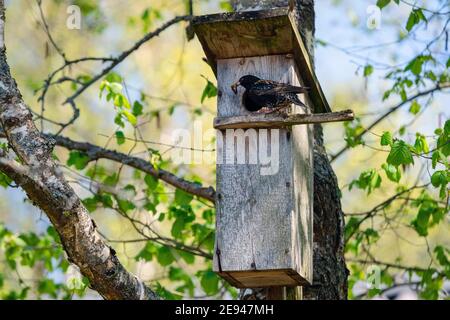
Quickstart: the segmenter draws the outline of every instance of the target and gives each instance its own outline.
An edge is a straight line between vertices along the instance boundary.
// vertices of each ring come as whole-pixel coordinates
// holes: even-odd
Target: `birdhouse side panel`
[[[292,142],[292,150],[294,161],[293,167],[294,201],[296,207],[295,210],[298,214],[293,215],[292,225],[296,226],[297,232],[293,232],[294,240],[292,241],[293,247],[292,252],[299,256],[293,257],[293,263],[296,264],[294,269],[299,270],[302,277],[310,283],[312,283],[313,261],[313,199],[314,195],[313,182],[314,173],[313,162],[313,125],[301,125],[292,127],[293,144]],[[306,105],[311,106],[308,99],[306,99]]]

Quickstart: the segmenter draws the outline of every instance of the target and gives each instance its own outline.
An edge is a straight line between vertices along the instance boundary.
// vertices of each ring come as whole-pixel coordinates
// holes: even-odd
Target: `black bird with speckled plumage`
[[[238,86],[242,86],[246,89],[243,95],[243,105],[248,111],[255,112],[261,112],[263,108],[269,110],[268,113],[290,106],[292,103],[300,106],[306,110],[306,106],[301,102],[297,96],[297,94],[302,94],[306,93],[308,88],[304,87],[300,87],[268,80],[264,80],[252,75],[245,75],[230,87],[236,95],[237,93]]]

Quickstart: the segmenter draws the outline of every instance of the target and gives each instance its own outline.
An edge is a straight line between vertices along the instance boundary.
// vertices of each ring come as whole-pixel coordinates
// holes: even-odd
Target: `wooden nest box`
[[[241,288],[308,285],[312,283],[313,269],[313,123],[348,120],[353,118],[351,111],[332,113],[314,73],[306,50],[290,12],[282,9],[215,14],[197,17],[191,22],[217,79],[218,87],[218,113],[213,126],[218,129],[217,176],[217,195],[216,199],[217,221],[216,242],[214,256],[214,271],[235,286]],[[242,76],[249,74],[280,82],[309,87],[309,94],[298,96],[313,112],[306,115],[300,107],[292,106],[287,114],[252,114],[243,107],[241,99],[243,89],[236,96],[230,86]]]

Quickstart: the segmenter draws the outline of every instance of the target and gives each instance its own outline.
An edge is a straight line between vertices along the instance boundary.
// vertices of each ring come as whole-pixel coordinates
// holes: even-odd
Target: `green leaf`
[[[209,270],[202,273],[200,282],[203,290],[204,290],[207,295],[213,295],[217,293],[219,289],[219,279],[217,275],[212,271]]]
[[[175,203],[177,203],[179,205],[187,205],[192,201],[193,197],[192,195],[180,189],[176,189],[175,194]]]
[[[178,106],[178,104],[175,104],[171,105],[168,109],[168,111],[169,115],[173,115],[174,112],[176,107]]]
[[[233,10],[233,9],[229,0],[222,0],[222,2],[221,0],[219,4],[221,9],[222,10],[228,12],[232,12]]]
[[[412,11],[409,16],[408,21],[407,19],[406,29],[409,33],[416,23],[417,24],[419,22],[417,17],[414,11]]]
[[[410,32],[414,26],[420,22],[422,20],[426,22],[428,21],[423,13],[422,9],[418,8],[412,10],[407,21],[406,28],[407,31]]]
[[[421,106],[417,101],[413,101],[411,104],[410,109],[409,107],[409,112],[413,114],[414,115],[418,114],[420,112],[421,108]]]
[[[82,200],[83,204],[89,212],[94,212],[97,208],[98,203],[97,198],[96,200],[94,196],[93,198],[87,198]]]
[[[417,133],[416,136],[416,140],[414,146],[416,153],[429,153],[430,150],[429,149],[428,143],[425,137],[421,134]]]
[[[123,88],[123,87],[120,83],[114,82],[110,83],[109,82],[109,87],[114,94],[120,94],[122,92]]]
[[[205,78],[207,82],[207,83],[202,93],[201,99],[201,103],[203,103],[206,98],[211,98],[217,96],[217,89],[215,85],[212,82]]]
[[[147,242],[144,248],[135,256],[135,260],[138,261],[140,260],[151,261],[156,254],[157,252],[157,247],[152,243],[154,242]]]
[[[121,112],[127,119],[130,123],[131,124],[134,126],[137,124],[137,118],[131,113],[127,110],[122,110]]]
[[[374,69],[372,65],[366,65],[364,68],[364,77],[366,77],[370,76],[373,72]]]
[[[121,210],[122,211],[126,213],[127,211],[135,209],[136,207],[131,201],[120,199],[116,199],[118,205]]]
[[[0,173],[0,186],[7,188],[11,185],[13,180],[8,177],[7,175],[1,172]]]
[[[376,4],[380,9],[382,9],[387,6],[390,2],[390,0],[378,0]]]
[[[157,261],[163,266],[167,266],[171,264],[175,259],[171,251],[171,249],[165,246],[163,246],[158,249],[156,257],[157,257]]]
[[[387,163],[391,164],[395,166],[411,164],[415,163],[414,162],[409,146],[402,140],[398,140],[393,143],[391,150],[387,158]]]
[[[351,182],[349,186],[349,190],[350,190],[354,187],[352,186],[357,186],[358,188],[363,190],[367,190],[368,195],[369,194],[375,189],[380,187],[382,181],[381,177],[374,168],[361,173],[358,179]]]
[[[442,246],[440,245],[439,245],[435,247],[434,252],[436,255],[436,257],[440,265],[444,267],[449,268],[450,261],[449,260],[447,256],[447,255],[450,251]]]
[[[447,185],[448,181],[447,180],[447,172],[444,170],[440,170],[435,172],[434,172],[432,176],[431,177],[431,182],[434,187],[439,187],[442,185]]]
[[[118,125],[123,128],[125,127],[125,123],[124,123],[120,114],[117,114],[114,120],[114,123]]]
[[[357,118],[353,121],[344,123],[345,133],[345,140],[348,146],[350,147],[354,147],[358,145],[362,144],[362,140],[360,136],[363,132],[364,128],[361,123],[361,118]]]
[[[68,166],[74,166],[77,170],[81,170],[85,168],[88,164],[90,160],[90,157],[86,154],[82,152],[78,151],[71,151],[68,158],[67,163]]]
[[[123,78],[118,74],[114,72],[110,72],[105,78],[108,82],[113,83],[113,82],[117,83],[121,83],[123,82]]]
[[[401,178],[401,172],[398,167],[394,166],[390,164],[382,164],[382,168],[385,172],[388,179],[394,182],[399,182]]]
[[[411,70],[411,71],[414,75],[418,75],[421,73],[422,69],[423,61],[418,57],[409,62],[411,63],[407,65],[406,70]]]
[[[182,233],[185,227],[186,223],[184,217],[178,217],[173,224],[171,230],[171,234],[173,237],[178,239],[182,237]]]
[[[425,236],[428,234],[428,225],[430,218],[431,214],[431,210],[423,209],[421,208],[419,211],[415,221],[414,220],[413,225],[420,236]]]
[[[132,112],[132,114],[136,117],[137,117],[143,114],[143,106],[139,101],[135,101],[133,105]]]
[[[147,174],[144,178],[144,180],[147,186],[150,190],[154,190],[158,185],[158,179],[157,179],[152,176]]]
[[[125,140],[125,136],[123,132],[121,131],[116,131],[115,133],[117,144],[120,145],[124,144],[126,139]]]
[[[392,135],[389,131],[384,131],[382,135],[380,141],[381,146],[386,146],[391,145],[393,144],[393,140]]]
[[[157,212],[155,204],[151,202],[147,202],[144,206],[144,207],[147,211],[151,211],[153,214],[157,214],[155,213]]]
[[[188,264],[193,264],[195,261],[195,255],[191,253],[181,250],[177,250],[177,252],[184,261]]]

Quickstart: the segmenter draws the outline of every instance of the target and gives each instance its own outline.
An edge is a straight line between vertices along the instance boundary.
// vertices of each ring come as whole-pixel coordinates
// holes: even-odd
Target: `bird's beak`
[[[238,92],[238,87],[240,84],[240,82],[239,81],[235,82],[235,83],[231,85],[231,88],[236,95]]]

